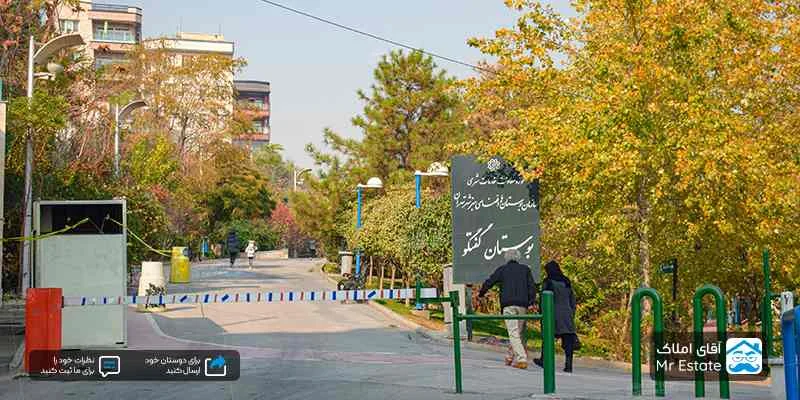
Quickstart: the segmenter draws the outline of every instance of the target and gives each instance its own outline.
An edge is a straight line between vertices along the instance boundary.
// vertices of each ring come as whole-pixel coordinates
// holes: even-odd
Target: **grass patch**
[[[393,312],[428,328],[440,330],[445,329],[444,314],[440,304],[429,304],[428,309],[432,318],[428,320],[413,315],[411,311],[415,307],[413,299],[407,307],[403,301],[381,299],[375,301],[388,308]],[[482,320],[478,321],[472,321],[473,341],[477,341],[481,338],[494,337],[500,339],[508,339],[507,329],[503,320]],[[529,321],[527,325],[526,333],[527,337],[527,348],[538,352],[541,347],[542,340],[541,336],[540,325],[539,321]],[[586,337],[582,337],[583,348],[575,352],[577,356],[591,356],[605,358],[605,354]],[[562,353],[560,340],[556,339],[555,347],[557,353]]]
[[[426,319],[412,314],[413,305],[406,306],[404,301],[383,300],[374,300],[379,304],[383,305],[395,313],[402,316],[406,319],[412,321],[429,329],[436,330],[443,330],[445,327],[443,320],[443,314],[441,311],[437,312],[431,310],[431,319]]]
[[[493,337],[507,339],[508,336],[504,321],[500,320],[494,321],[472,321],[473,336],[480,337]],[[417,322],[422,319],[413,315],[411,311],[415,308],[413,300],[409,306],[406,306],[404,301],[384,300],[375,300],[380,304],[385,306],[394,312],[402,316],[413,320]],[[435,322],[444,327],[444,313],[441,306],[433,305],[428,305],[431,317],[430,321]],[[541,342],[541,335],[538,329],[530,329],[532,324],[528,324],[528,341],[529,345],[535,344],[538,346]]]

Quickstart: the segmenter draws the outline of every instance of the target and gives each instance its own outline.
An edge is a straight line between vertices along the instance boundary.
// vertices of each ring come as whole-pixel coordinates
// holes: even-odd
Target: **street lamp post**
[[[312,171],[312,169],[308,168],[303,168],[298,171],[297,167],[293,167],[293,191],[296,191],[298,183],[302,183],[302,180],[300,180],[303,174]]]
[[[120,172],[120,121],[126,119],[129,114],[135,110],[147,106],[146,102],[142,100],[135,100],[120,108],[118,104],[115,107],[115,115],[114,154],[114,174],[116,178],[119,178]]]
[[[358,184],[356,189],[357,193],[357,204],[356,227],[357,230],[361,228],[362,192],[363,189],[379,189],[383,187],[383,184],[380,178],[376,177],[373,177],[368,180],[366,185],[362,184]],[[361,264],[360,249],[356,249],[355,259],[356,257],[355,273],[356,277],[360,277],[360,266]]]
[[[22,296],[26,296],[27,290],[31,284],[30,279],[31,259],[29,238],[32,230],[32,182],[33,160],[33,143],[32,132],[29,127],[26,143],[24,178],[24,194],[23,203],[25,212],[23,222],[23,245],[21,261],[21,280]],[[34,66],[43,64],[58,51],[71,47],[83,45],[84,41],[79,33],[73,33],[56,37],[45,44],[36,52],[34,36],[29,37],[29,50],[27,74],[27,95],[29,103],[33,99]],[[57,68],[51,68],[53,73],[57,72]]]
[[[3,98],[3,82],[0,78],[0,307],[2,307],[3,303],[4,290],[2,281],[3,271],[3,250],[2,245],[4,218],[4,191],[5,169],[5,155],[6,133],[6,104]]]
[[[428,172],[415,171],[415,202],[417,209],[421,208],[421,182],[423,176],[449,176],[449,169],[441,163],[436,162],[431,164],[427,171]],[[418,268],[416,276],[415,289],[416,306],[415,306],[416,310],[423,310],[423,304],[421,301],[421,274]]]

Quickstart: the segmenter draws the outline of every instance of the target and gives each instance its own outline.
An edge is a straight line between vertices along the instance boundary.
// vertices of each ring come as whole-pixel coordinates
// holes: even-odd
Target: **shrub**
[[[238,235],[240,246],[242,252],[247,245],[248,240],[254,240],[260,251],[275,249],[279,239],[277,234],[265,221],[259,220],[248,221],[246,220],[234,220],[217,228],[212,235],[212,242],[219,243],[225,243],[229,230],[233,230]]]
[[[340,272],[340,265],[335,263],[327,262],[322,267],[323,272],[330,274],[339,274]]]

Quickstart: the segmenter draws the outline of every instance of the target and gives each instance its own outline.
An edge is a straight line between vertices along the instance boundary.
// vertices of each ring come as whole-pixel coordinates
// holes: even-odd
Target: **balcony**
[[[88,13],[91,20],[104,20],[129,23],[141,24],[142,14],[141,8],[132,6],[112,4],[108,4],[92,3]]]
[[[112,58],[106,57],[95,57],[95,68],[99,69],[105,66],[113,64],[125,64],[130,63],[128,59],[113,57]]]
[[[121,43],[136,43],[136,36],[133,31],[113,30],[101,30],[97,29],[94,31],[93,40],[96,41],[112,42]]]
[[[131,51],[135,43],[108,42],[100,41],[93,41],[90,46],[96,54],[101,53],[101,54],[108,53],[126,53]]]
[[[268,110],[247,108],[242,110],[242,113],[249,118],[255,120],[262,120],[266,119],[270,115]]]
[[[120,12],[127,12],[131,9],[139,10],[139,14],[142,10],[137,7],[131,7],[126,5],[110,4],[92,3],[91,8],[94,11]]]

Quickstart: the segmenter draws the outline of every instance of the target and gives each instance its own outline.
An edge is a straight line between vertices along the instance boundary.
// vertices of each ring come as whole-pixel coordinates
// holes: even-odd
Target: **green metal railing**
[[[699,362],[701,361],[696,350],[703,346],[703,337],[704,315],[702,304],[703,297],[707,295],[713,295],[715,302],[715,308],[717,339],[721,342],[719,355],[718,353],[720,365],[725,365],[725,352],[727,315],[726,310],[724,296],[720,288],[713,285],[706,284],[696,290],[693,300],[693,324],[694,359]],[[719,382],[720,398],[726,399],[730,398],[729,378],[726,370],[724,369],[719,372]],[[705,397],[705,386],[704,373],[698,369],[695,373],[695,397]]]
[[[632,392],[634,396],[638,396],[642,395],[641,358],[641,302],[643,297],[650,298],[652,305],[652,313],[654,321],[654,335],[656,348],[661,348],[663,344],[664,333],[663,328],[663,303],[661,297],[655,289],[651,288],[639,288],[634,293],[631,306],[632,311],[631,334],[632,358]],[[656,396],[661,397],[665,396],[664,374],[665,370],[656,368],[656,377],[655,390]],[[655,352],[656,364],[660,356],[658,352]]]
[[[544,394],[555,394],[555,364],[554,355],[555,351],[554,320],[554,307],[553,292],[545,290],[542,294],[542,314],[508,315],[494,315],[472,314],[460,315],[459,310],[459,295],[457,291],[450,291],[448,297],[442,297],[416,300],[423,303],[450,303],[453,317],[452,324],[455,388],[456,393],[463,393],[462,377],[460,322],[468,320],[542,320],[542,353],[544,372]]]

